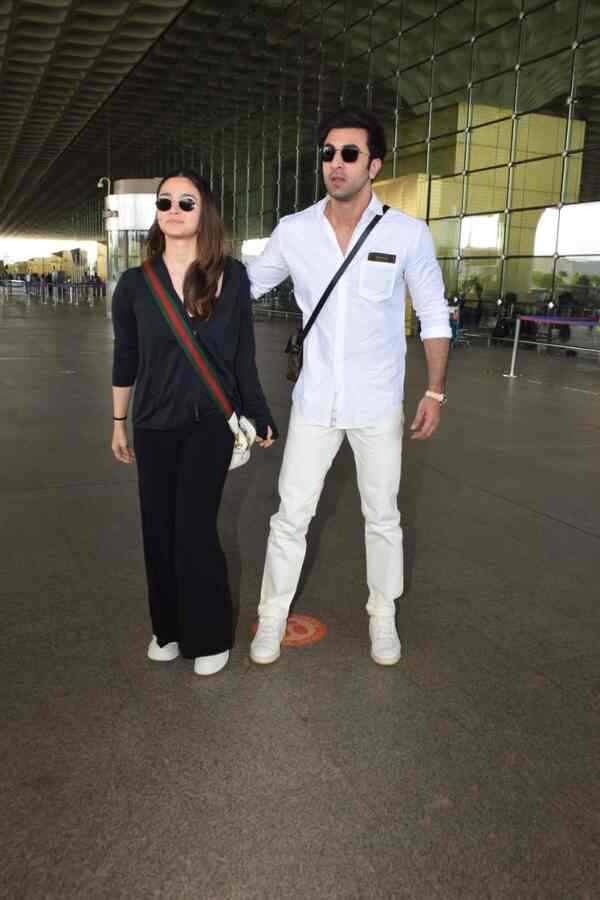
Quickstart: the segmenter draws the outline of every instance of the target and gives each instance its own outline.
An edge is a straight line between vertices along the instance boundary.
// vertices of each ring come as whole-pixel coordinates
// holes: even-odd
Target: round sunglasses
[[[352,163],[356,162],[360,154],[370,155],[364,151],[361,151],[358,146],[351,144],[345,145],[340,148],[336,148],[333,144],[326,144],[321,147],[320,153],[322,162],[333,162],[336,153],[339,149],[343,162],[348,163]]]
[[[182,198],[178,200],[178,205],[181,210],[185,212],[190,212],[196,208],[197,204],[196,200],[192,198]],[[165,212],[171,209],[173,202],[169,197],[161,197],[156,200],[155,205],[159,211]]]

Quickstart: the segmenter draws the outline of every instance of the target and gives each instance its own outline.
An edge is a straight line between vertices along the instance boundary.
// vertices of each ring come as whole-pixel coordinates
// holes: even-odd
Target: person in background
[[[449,304],[449,317],[452,337],[451,340],[451,347],[455,349],[459,344],[460,311],[460,308],[457,295]]]

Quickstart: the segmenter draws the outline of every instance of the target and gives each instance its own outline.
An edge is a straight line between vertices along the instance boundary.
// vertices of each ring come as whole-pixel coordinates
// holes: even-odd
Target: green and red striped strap
[[[146,260],[143,265],[143,273],[147,284],[154,299],[192,366],[204,383],[217,406],[222,410],[228,421],[234,411],[223,389],[219,378],[200,345],[195,339],[190,327],[186,310],[180,302],[174,298],[164,286],[150,260]]]

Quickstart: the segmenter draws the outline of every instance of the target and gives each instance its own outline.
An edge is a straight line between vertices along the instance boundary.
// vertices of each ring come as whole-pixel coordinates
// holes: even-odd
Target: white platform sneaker
[[[287,619],[283,619],[269,616],[270,617],[260,617],[256,634],[250,646],[250,657],[253,662],[258,664],[267,665],[276,661],[280,655],[281,644],[286,632]]]
[[[225,667],[229,659],[230,652],[228,650],[217,654],[206,656],[196,657],[194,661],[194,672],[199,675],[209,676],[215,674]]]
[[[387,666],[395,665],[401,659],[401,643],[396,628],[394,616],[370,616],[369,631],[371,642],[371,657],[378,665]]]
[[[161,647],[158,643],[156,637],[154,634],[148,647],[147,654],[148,658],[154,661],[171,661],[175,659],[180,655],[178,643],[176,642],[171,642]]]

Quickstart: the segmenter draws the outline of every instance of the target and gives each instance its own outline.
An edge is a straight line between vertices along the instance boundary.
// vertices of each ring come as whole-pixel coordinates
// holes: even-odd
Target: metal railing
[[[265,305],[253,304],[253,313],[255,319],[281,319],[285,320],[290,319],[301,319],[301,314],[298,310],[284,309],[279,309]]]
[[[296,303],[290,282],[286,282],[271,291],[252,304],[254,318],[259,319],[301,319],[301,313]]]
[[[525,315],[516,317],[515,331],[509,372],[505,373],[504,377],[513,378],[517,377],[516,372],[516,364],[519,344],[534,345],[539,349],[554,350],[558,349],[573,352],[596,353],[600,362],[600,347],[584,347],[571,344],[558,343],[551,340],[551,331],[552,327],[579,326],[593,330],[600,326],[599,320],[595,318],[575,318]],[[520,339],[521,321],[535,322],[548,326],[547,341],[534,341]]]
[[[82,303],[92,304],[106,296],[106,287],[104,282],[83,281],[57,282],[50,284],[44,281],[35,281],[27,282],[16,279],[5,279],[0,282],[0,295],[4,300],[11,299],[19,299],[36,300],[43,303],[66,304],[78,305]]]

